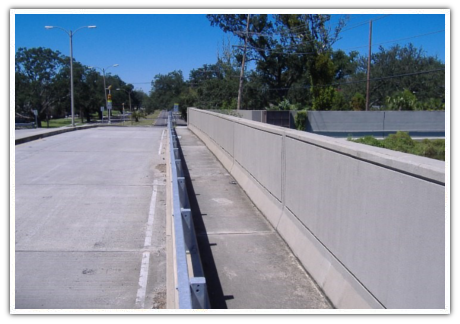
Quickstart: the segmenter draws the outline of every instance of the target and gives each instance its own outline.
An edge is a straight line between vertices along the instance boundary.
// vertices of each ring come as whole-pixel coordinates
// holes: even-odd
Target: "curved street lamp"
[[[108,105],[107,96],[106,91],[107,91],[105,75],[106,77],[106,70],[107,70],[112,67],[116,67],[120,65],[118,64],[114,64],[105,68],[95,67],[96,66],[91,66],[88,68],[98,69],[102,71],[103,80],[104,86],[104,94],[106,109],[108,110]],[[108,111],[108,122],[110,125],[110,112]]]
[[[72,31],[72,30],[67,31],[67,30],[61,27],[57,26],[45,26],[46,29],[53,29],[55,28],[60,29],[66,33],[69,36],[70,40],[70,70],[71,92],[71,107],[72,123],[72,127],[75,127],[74,116],[74,99],[73,78],[73,50],[72,39],[74,34],[81,29],[86,28],[92,29],[97,27],[93,25],[91,26],[84,26],[80,27],[73,32]]]

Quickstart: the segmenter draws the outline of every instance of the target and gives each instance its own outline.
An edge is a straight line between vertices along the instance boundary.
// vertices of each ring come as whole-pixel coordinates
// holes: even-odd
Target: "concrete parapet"
[[[445,180],[445,166],[444,162],[279,127],[196,109],[189,107],[189,127],[219,159],[288,244],[307,270],[337,308],[441,309],[445,309],[446,302]]]

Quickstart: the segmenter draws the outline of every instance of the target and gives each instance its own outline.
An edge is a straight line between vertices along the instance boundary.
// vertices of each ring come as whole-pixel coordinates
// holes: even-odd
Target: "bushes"
[[[307,111],[305,110],[300,110],[302,111],[297,111],[297,113],[295,117],[295,126],[297,130],[305,131],[306,127],[307,115]]]
[[[441,139],[431,140],[425,139],[422,141],[414,141],[407,132],[397,132],[396,134],[392,134],[383,140],[377,140],[372,136],[368,136],[355,140],[347,139],[354,142],[359,143],[380,147],[388,149],[435,159],[445,161],[445,140]]]
[[[354,140],[351,140],[351,137],[348,138],[349,141],[355,141],[353,142],[369,145],[379,147],[384,147],[381,141],[378,140],[372,136],[365,136],[365,137]]]
[[[362,94],[358,93],[356,93],[352,98],[350,104],[351,108],[355,111],[364,111],[366,107],[366,100]]]

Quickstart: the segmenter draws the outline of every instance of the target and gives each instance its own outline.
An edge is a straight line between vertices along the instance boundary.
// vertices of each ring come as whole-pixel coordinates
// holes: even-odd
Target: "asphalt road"
[[[166,140],[165,127],[103,127],[60,134],[15,146],[15,182],[12,193],[15,199],[14,228],[15,251],[14,256],[14,297],[11,301],[10,309],[139,309],[164,308],[166,304],[165,207],[165,166],[164,155]]]
[[[168,112],[166,110],[162,110],[158,116],[154,124],[154,126],[162,126],[167,127],[168,116]]]

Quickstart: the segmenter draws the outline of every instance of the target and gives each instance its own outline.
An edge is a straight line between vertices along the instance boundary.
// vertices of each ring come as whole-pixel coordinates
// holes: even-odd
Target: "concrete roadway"
[[[15,146],[15,184],[13,192],[15,203],[14,220],[15,258],[14,262],[15,298],[11,300],[11,309],[137,309],[166,308],[165,205],[165,173],[164,148],[166,137],[165,127],[102,127],[70,132],[29,142]]]

